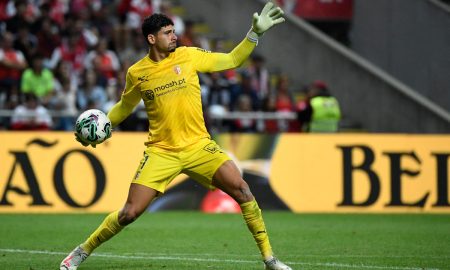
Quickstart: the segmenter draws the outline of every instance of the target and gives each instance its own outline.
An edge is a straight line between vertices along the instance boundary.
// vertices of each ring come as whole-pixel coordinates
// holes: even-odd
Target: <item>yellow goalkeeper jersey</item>
[[[238,67],[250,55],[256,44],[245,38],[231,53],[212,53],[199,48],[191,47],[179,47],[162,61],[156,62],[152,61],[148,55],[137,62],[129,68],[126,77],[126,85],[120,100],[111,110],[108,115],[114,127],[126,118],[138,103],[143,100],[149,121],[149,133],[147,145],[152,145],[171,150],[180,150],[196,142],[200,139],[210,137],[206,129],[202,110],[201,91],[197,72],[215,72]]]

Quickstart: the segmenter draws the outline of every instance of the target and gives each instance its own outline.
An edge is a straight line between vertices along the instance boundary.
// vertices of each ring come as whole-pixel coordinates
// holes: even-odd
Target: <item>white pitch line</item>
[[[412,258],[419,259],[433,259],[437,260],[450,259],[450,256],[442,255],[444,256],[417,255],[419,256],[413,255],[379,255],[349,254],[329,254],[325,255],[321,254],[306,254],[302,253],[298,256],[305,257],[310,257],[315,258],[313,257],[328,258],[381,258],[404,259]],[[220,257],[224,256],[225,257],[241,257],[241,254],[218,254],[204,253],[200,254],[192,253],[169,253],[173,256],[201,256],[208,257],[213,256]],[[168,253],[151,253],[151,254],[143,252],[135,252],[131,253],[122,253],[125,255],[150,256],[164,256]],[[259,258],[261,255],[249,255],[246,257],[252,257]],[[284,255],[284,257],[291,257],[291,255]]]
[[[256,263],[252,260],[242,260],[224,259],[198,258],[190,257],[168,256],[146,256],[124,255],[117,255],[111,254],[97,253],[90,256],[97,257],[127,259],[157,260],[189,261],[206,262],[218,262],[241,263]],[[325,267],[336,268],[340,268],[345,267],[345,268],[368,269],[379,269],[402,270],[440,270],[435,268],[407,267],[383,266],[367,265],[359,264],[361,265],[336,263],[332,262],[328,263],[317,263],[295,262],[286,262],[287,264],[294,265],[320,266]],[[57,252],[42,250],[35,250],[13,249],[0,249],[0,252],[17,253],[37,254],[52,255],[65,255],[68,253],[62,252]]]

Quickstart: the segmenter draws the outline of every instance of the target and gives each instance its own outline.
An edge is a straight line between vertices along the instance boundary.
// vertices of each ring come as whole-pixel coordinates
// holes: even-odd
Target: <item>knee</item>
[[[253,200],[254,198],[247,183],[243,180],[242,180],[234,191],[233,194],[234,199],[240,204],[248,202]]]
[[[119,224],[123,226],[127,225],[135,221],[142,213],[143,212],[138,211],[132,207],[127,207],[126,205],[119,213]]]

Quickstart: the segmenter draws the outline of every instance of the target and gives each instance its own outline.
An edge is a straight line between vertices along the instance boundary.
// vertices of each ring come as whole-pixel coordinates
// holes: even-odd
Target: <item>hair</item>
[[[28,102],[33,101],[38,102],[39,100],[39,98],[33,93],[25,93],[23,97],[24,102]]]
[[[165,27],[169,25],[174,25],[173,21],[167,16],[163,14],[157,13],[145,18],[142,24],[142,33],[146,41],[148,42],[147,37],[150,33],[154,35],[163,27]]]
[[[328,88],[328,86],[325,82],[318,80],[312,83],[310,87],[312,96],[331,96],[331,94]]]
[[[32,59],[44,60],[45,58],[43,54],[39,52],[35,53],[33,56],[32,54]]]

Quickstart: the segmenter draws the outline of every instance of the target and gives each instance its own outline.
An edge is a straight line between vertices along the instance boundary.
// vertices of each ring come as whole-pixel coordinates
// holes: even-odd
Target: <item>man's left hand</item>
[[[261,36],[268,30],[275,25],[283,22],[286,20],[282,17],[284,14],[283,10],[279,7],[275,6],[272,2],[267,2],[259,15],[256,12],[253,14],[252,31]]]

